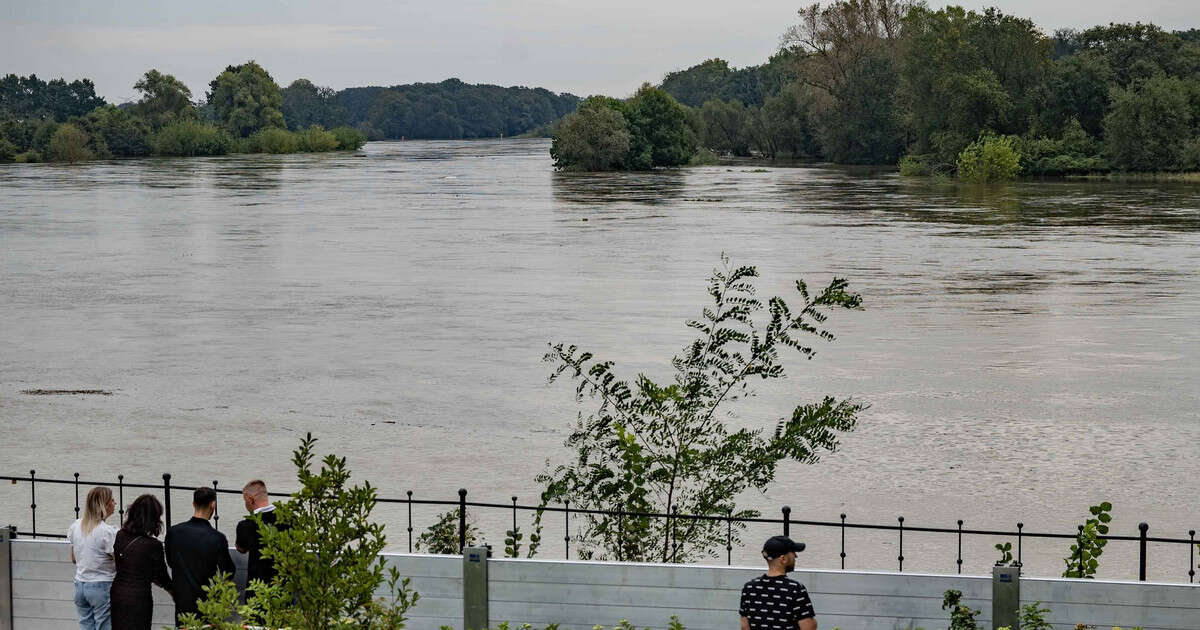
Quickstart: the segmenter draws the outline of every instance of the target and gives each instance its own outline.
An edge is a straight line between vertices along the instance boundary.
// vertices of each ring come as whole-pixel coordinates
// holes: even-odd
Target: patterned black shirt
[[[747,618],[751,630],[795,630],[800,620],[815,617],[815,612],[806,589],[802,584],[785,576],[769,576],[765,574],[746,583],[742,589],[739,615]]]

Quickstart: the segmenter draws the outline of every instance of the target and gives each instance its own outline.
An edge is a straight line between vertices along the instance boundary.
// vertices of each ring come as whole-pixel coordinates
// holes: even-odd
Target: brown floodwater
[[[1116,533],[1135,534],[1138,521],[1149,522],[1151,535],[1182,537],[1200,525],[1200,188],[1193,184],[1034,180],[990,187],[900,178],[891,171],[824,166],[776,168],[739,164],[650,173],[555,174],[543,140],[371,143],[361,153],[114,161],[74,165],[0,165],[0,473],[155,481],[168,471],[178,483],[235,486],[262,476],[277,490],[294,488],[288,453],[308,430],[389,496],[452,500],[461,486],[477,501],[536,500],[535,474],[568,455],[561,443],[580,410],[567,383],[547,384],[546,343],[571,342],[616,362],[620,375],[670,376],[669,359],[691,339],[684,322],[706,306],[705,282],[722,253],[761,269],[761,293],[790,295],[795,278],[816,286],[842,275],[863,295],[866,311],[835,313],[829,324],[839,338],[810,362],[787,358],[789,376],[738,407],[736,423],[768,427],[795,404],[827,394],[855,397],[872,405],[838,451],[814,465],[783,464],[771,492],[742,499],[773,517],[786,502],[794,518],[875,523],[977,528],[1072,532],[1094,502],[1112,501]],[[905,534],[905,571],[955,571],[955,537]],[[847,535],[847,568],[892,569],[896,564],[896,535],[854,531]],[[71,490],[38,485],[38,530],[63,531],[74,514]],[[1150,577],[1187,581],[1187,546],[1151,545]],[[839,567],[837,530],[792,529],[811,544],[802,565]],[[1025,560],[1033,574],[1058,574],[1067,542],[1025,543]],[[30,526],[28,484],[0,486],[0,520]],[[1135,544],[1113,543],[1103,559],[1103,577],[1136,577]],[[1002,537],[979,537],[964,544],[964,573],[986,571]],[[407,548],[404,510],[381,507],[395,548]],[[486,539],[502,547],[507,514],[478,515]],[[547,518],[546,557],[562,557],[561,518]],[[752,564],[764,527],[752,527],[733,560]],[[231,531],[240,502],[230,498],[220,528]],[[28,390],[99,390],[112,395],[21,393]],[[417,533],[432,522],[433,508],[416,508]]]

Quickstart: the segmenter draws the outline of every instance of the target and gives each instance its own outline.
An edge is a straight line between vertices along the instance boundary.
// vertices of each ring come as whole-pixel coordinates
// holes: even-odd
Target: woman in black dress
[[[171,593],[173,585],[165,563],[163,545],[156,537],[163,531],[162,519],[163,507],[155,496],[147,494],[139,497],[132,503],[125,515],[125,521],[115,538],[114,549],[116,574],[111,586],[110,597],[112,630],[150,630],[152,621],[153,601],[150,586],[152,582]]]

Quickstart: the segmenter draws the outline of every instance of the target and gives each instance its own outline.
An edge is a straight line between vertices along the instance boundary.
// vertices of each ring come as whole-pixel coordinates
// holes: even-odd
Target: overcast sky
[[[207,84],[224,66],[255,58],[283,86],[300,77],[334,88],[436,81],[454,76],[471,83],[536,86],[583,95],[599,93],[625,97],[644,81],[658,82],[667,71],[684,68],[710,57],[721,57],[737,67],[760,63],[775,50],[781,32],[792,23],[800,0],[374,0],[333,2],[241,0],[0,0],[0,73],[93,79],[100,94],[114,103],[134,98],[133,84],[149,67],[176,75],[201,99]],[[1115,21],[1149,21],[1169,29],[1200,27],[1200,3],[1195,0],[1078,0],[1015,0],[996,2],[962,2],[968,9],[996,5],[1008,13],[1031,18],[1048,32],[1060,27],[1083,27]]]

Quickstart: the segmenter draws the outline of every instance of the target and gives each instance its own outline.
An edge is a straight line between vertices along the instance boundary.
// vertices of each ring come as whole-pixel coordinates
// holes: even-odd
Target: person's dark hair
[[[155,496],[150,494],[143,494],[135,499],[126,511],[125,520],[121,529],[128,533],[136,535],[141,534],[152,537],[156,537],[161,534],[163,527],[162,519],[163,511],[163,506]]]
[[[208,487],[197,487],[193,494],[193,505],[197,507],[206,507],[216,501],[217,495],[215,489]]]

